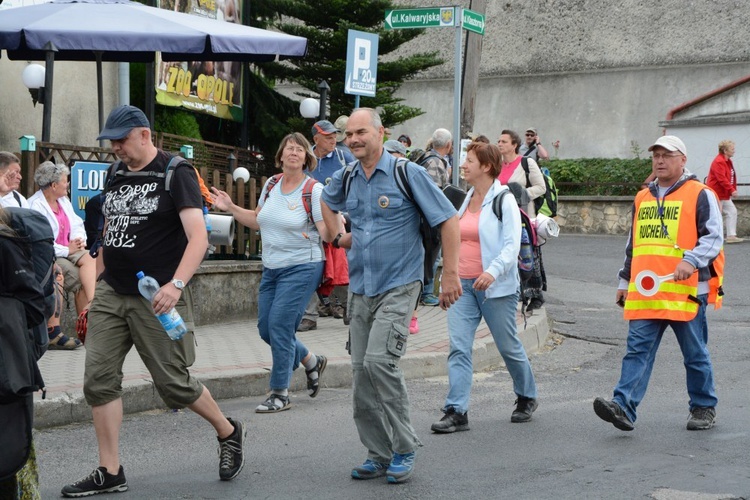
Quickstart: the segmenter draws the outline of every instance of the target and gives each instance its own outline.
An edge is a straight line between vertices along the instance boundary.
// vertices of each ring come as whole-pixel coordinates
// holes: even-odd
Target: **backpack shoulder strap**
[[[335,147],[334,150],[335,151],[340,164],[342,168],[346,167],[346,162],[343,151],[338,147]]]
[[[182,163],[188,161],[179,155],[171,156],[171,157],[166,167],[164,172],[165,182],[165,191],[170,192],[171,187],[171,183],[175,168]]]
[[[408,160],[404,158],[397,158],[394,169],[394,174],[396,183],[399,189],[408,200],[414,203],[413,192],[409,184],[406,167]]]
[[[527,156],[522,156],[521,163],[521,164],[526,176],[526,186],[527,188],[531,186],[530,175],[529,165]]]
[[[310,221],[314,224],[314,220],[312,214],[312,193],[314,186],[318,181],[311,177],[308,177],[305,181],[302,192],[302,203]]]
[[[353,170],[359,162],[358,161],[350,164],[346,166],[344,172],[342,176],[342,183],[344,190],[345,199],[348,199],[348,197],[352,180],[351,175]]]
[[[114,181],[115,177],[123,164],[121,160],[117,160],[111,164],[107,171],[107,177],[105,185],[105,189],[111,187]]]
[[[270,194],[270,193],[283,176],[283,173],[278,173],[280,174],[276,174],[270,178],[267,182],[267,188],[263,200],[264,204],[265,202],[268,198]]]
[[[496,216],[501,223],[503,219],[502,201],[504,197],[508,194],[509,190],[503,190],[500,194],[493,199],[492,206],[493,212]]]

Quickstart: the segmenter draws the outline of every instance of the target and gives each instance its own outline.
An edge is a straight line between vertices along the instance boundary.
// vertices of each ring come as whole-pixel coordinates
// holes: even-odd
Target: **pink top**
[[[459,268],[459,277],[462,279],[474,279],[480,276],[484,271],[481,259],[481,252],[478,228],[480,211],[473,213],[467,209],[464,213],[460,220],[460,237]]]
[[[70,242],[69,238],[70,236],[71,228],[69,220],[65,212],[62,207],[58,203],[58,207],[57,211],[53,210],[53,212],[57,220],[59,226],[59,230],[58,235],[55,241],[56,243],[64,246],[68,246]]]
[[[503,163],[501,166],[501,171],[499,175],[498,174],[498,179],[502,185],[507,185],[512,175],[516,168],[520,165],[523,156],[518,156],[515,160],[509,163]]]

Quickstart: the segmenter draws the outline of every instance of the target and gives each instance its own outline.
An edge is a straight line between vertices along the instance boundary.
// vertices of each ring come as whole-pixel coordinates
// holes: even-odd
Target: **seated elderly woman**
[[[70,170],[67,166],[46,161],[38,166],[34,175],[34,180],[40,189],[28,200],[30,208],[39,212],[46,216],[53,230],[56,261],[63,273],[65,290],[75,294],[76,309],[79,314],[86,309],[93,298],[96,281],[96,263],[86,250],[86,234],[83,221],[75,212],[68,197],[69,177]],[[77,339],[68,339],[60,332],[59,327],[50,331],[50,348],[75,349],[79,344]]]

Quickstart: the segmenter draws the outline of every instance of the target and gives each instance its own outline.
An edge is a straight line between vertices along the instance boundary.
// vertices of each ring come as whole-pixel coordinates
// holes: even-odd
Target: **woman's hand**
[[[492,283],[494,283],[495,279],[492,275],[484,271],[475,281],[473,285],[474,290],[483,291],[487,290]]]
[[[70,241],[68,246],[69,250],[69,254],[74,254],[77,252],[85,249],[85,241],[81,238],[77,238]]]
[[[212,195],[212,204],[220,210],[225,211],[229,211],[233,203],[230,197],[226,192],[219,190],[214,187],[210,188]]]

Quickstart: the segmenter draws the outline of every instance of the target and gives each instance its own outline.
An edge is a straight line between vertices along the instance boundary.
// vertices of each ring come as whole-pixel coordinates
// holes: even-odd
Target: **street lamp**
[[[24,69],[21,76],[24,85],[28,88],[31,95],[34,106],[36,106],[37,102],[44,104],[44,94],[45,72],[45,68],[38,64],[29,64]]]
[[[52,42],[48,42],[44,48],[46,53],[45,58],[45,68],[37,64],[29,64],[24,70],[22,74],[22,81],[29,90],[35,107],[37,102],[42,103],[44,107],[43,111],[42,142],[49,142],[50,138],[53,81],[55,52],[57,52],[57,48]]]
[[[319,115],[320,103],[319,101],[313,98],[305,98],[300,104],[300,113],[304,118],[313,119]]]

